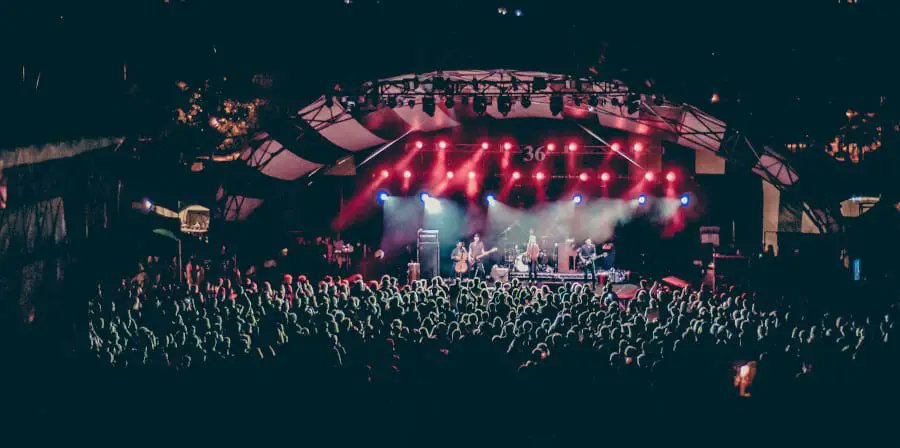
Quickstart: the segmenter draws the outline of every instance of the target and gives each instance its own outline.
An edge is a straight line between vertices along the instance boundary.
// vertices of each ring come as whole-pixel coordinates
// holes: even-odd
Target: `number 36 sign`
[[[546,156],[545,148],[543,146],[535,147],[531,145],[524,145],[521,147],[522,155],[522,161],[527,162],[537,161],[539,162],[544,160]]]

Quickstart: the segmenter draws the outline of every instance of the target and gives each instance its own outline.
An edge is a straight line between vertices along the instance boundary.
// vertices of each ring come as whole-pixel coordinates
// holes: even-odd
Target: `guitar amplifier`
[[[439,231],[435,230],[419,229],[417,233],[417,240],[418,244],[428,243],[439,244]]]
[[[438,230],[428,230],[420,229],[417,233],[418,262],[420,265],[420,270],[421,278],[428,279],[441,275],[440,268],[440,255],[439,234]]]
[[[571,273],[576,271],[576,252],[574,248],[574,239],[568,239],[558,245],[558,265],[557,269],[559,273]]]

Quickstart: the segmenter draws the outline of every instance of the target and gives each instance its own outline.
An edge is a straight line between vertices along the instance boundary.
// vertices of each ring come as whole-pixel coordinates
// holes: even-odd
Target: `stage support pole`
[[[339,181],[340,182],[339,189],[339,207],[338,216],[343,216],[344,204],[344,186],[345,182],[342,176]],[[342,241],[341,236],[341,228],[338,228],[337,233],[337,239]]]
[[[361,167],[368,162],[393,145],[404,138],[408,135],[414,131],[411,129],[406,132],[394,140],[389,142],[385,144],[380,148],[372,153],[372,154],[357,165],[357,169]]]
[[[179,279],[179,283],[183,285],[184,281],[183,261],[182,256],[182,241],[179,237],[177,240],[178,250],[178,265]]]
[[[585,126],[580,123],[577,123],[579,127],[596,140],[603,144],[607,146],[612,150],[624,158],[632,164],[637,167],[643,169],[643,167],[636,161],[632,159],[622,151],[613,149],[613,146],[603,139],[598,135]]]

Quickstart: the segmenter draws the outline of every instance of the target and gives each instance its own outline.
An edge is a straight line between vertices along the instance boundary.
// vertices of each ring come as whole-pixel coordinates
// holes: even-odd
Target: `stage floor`
[[[537,276],[539,280],[564,281],[580,281],[584,280],[584,274],[579,272],[569,273],[555,273],[538,272]],[[527,279],[529,276],[528,272],[510,272],[510,278],[514,278]],[[598,272],[597,277],[608,277],[607,273]]]
[[[554,282],[558,283],[571,282],[580,282],[584,281],[584,273],[580,272],[563,273],[551,272],[539,272],[537,275],[538,280],[544,282]],[[600,283],[605,283],[608,281],[612,281],[616,283],[621,283],[627,281],[630,276],[630,272],[618,270],[612,270],[610,271],[598,271],[597,276]],[[511,271],[509,274],[510,279],[516,278],[528,280],[529,276],[528,272]]]

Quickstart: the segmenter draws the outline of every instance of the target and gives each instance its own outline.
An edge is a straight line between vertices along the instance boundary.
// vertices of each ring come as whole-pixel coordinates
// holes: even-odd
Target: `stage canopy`
[[[791,187],[799,181],[798,175],[778,154],[766,148],[755,148],[746,137],[723,121],[689,104],[675,103],[659,95],[634,91],[619,81],[589,79],[542,72],[497,69],[446,71],[402,75],[369,82],[355,90],[338,90],[322,96],[301,109],[286,122],[269,121],[265,130],[242,153],[240,159],[249,168],[268,180],[293,181],[334,173],[328,168],[347,161],[363,151],[373,154],[412,133],[436,131],[465,125],[476,120],[511,120],[523,118],[576,121],[586,129],[599,126],[669,141],[702,154],[698,159],[719,174],[724,174],[724,160],[742,163],[762,177],[763,181],[780,190]],[[226,185],[219,205],[227,219],[245,219],[252,211],[243,207],[255,209],[266,199],[261,195],[248,195],[244,185]],[[529,100],[528,108],[520,102],[524,96]],[[599,145],[608,144],[592,134]]]

